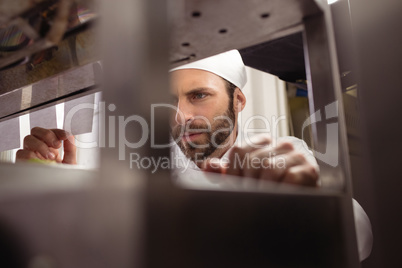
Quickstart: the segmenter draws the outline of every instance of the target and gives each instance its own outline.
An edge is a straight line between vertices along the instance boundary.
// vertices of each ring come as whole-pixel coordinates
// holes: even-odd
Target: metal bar
[[[113,185],[126,183],[130,184],[143,185],[153,177],[163,180],[169,180],[169,170],[159,170],[153,175],[150,169],[145,171],[130,167],[129,158],[131,153],[138,153],[142,156],[169,157],[169,148],[159,149],[153,149],[149,137],[154,134],[156,142],[169,143],[169,115],[166,110],[155,113],[157,130],[153,130],[150,124],[152,120],[151,104],[164,103],[169,99],[168,64],[168,39],[166,17],[165,1],[155,0],[142,0],[138,1],[126,0],[118,0],[114,1],[104,0],[102,4],[101,39],[105,75],[102,87],[102,93],[105,104],[105,143],[101,150],[100,173],[100,185],[107,189]],[[136,224],[129,239],[132,241],[130,250],[124,250],[125,256],[113,267],[141,267],[143,263],[143,239],[145,223],[143,199],[136,202],[137,210],[131,210]],[[143,137],[145,132],[146,144],[134,148],[123,141],[137,142]],[[141,118],[145,121],[145,125],[141,125],[130,119]],[[146,193],[140,191],[134,196],[141,197]],[[129,124],[123,124],[124,120],[131,120]],[[110,141],[116,142],[115,146]],[[113,124],[112,118],[116,119]]]
[[[0,107],[3,107],[0,111],[0,121],[27,113],[54,104],[67,100],[80,97],[84,95],[96,92],[100,83],[102,72],[101,67],[99,63],[95,63],[79,67],[75,69],[64,72],[57,76],[42,80],[28,87],[24,87],[5,94],[0,95]]]
[[[359,267],[357,248],[356,234],[353,215],[351,182],[346,130],[339,71],[337,63],[337,58],[330,14],[328,9],[324,7],[322,15],[306,18],[304,23],[305,27],[304,36],[305,60],[308,83],[308,87],[311,115],[315,114],[316,123],[312,125],[316,156],[319,163],[322,182],[327,187],[343,190],[344,194],[342,201],[343,224],[345,231],[346,247],[348,247],[348,267]]]
[[[336,64],[336,55],[332,55],[325,24],[325,20],[323,16],[315,16],[305,20],[304,43],[306,68],[310,106],[310,114],[316,114],[317,123],[312,124],[314,136],[314,144],[321,170],[321,174],[327,186],[340,188],[350,192],[346,179],[350,179],[349,171],[348,152],[348,148],[346,142],[345,124],[340,83],[340,76]],[[330,123],[334,127],[336,133],[332,132]]]
[[[125,129],[119,129],[117,125],[109,125],[106,121],[106,127],[110,130],[105,134],[116,133],[112,138],[116,139],[116,134],[120,133],[119,140],[127,139],[131,141],[138,141],[145,133],[154,134],[157,141],[169,143],[169,115],[166,110],[162,111],[155,110],[156,114],[152,117],[151,110],[152,104],[165,103],[169,100],[168,64],[166,16],[164,6],[164,1],[142,1],[120,0],[114,3],[105,0],[103,9],[107,11],[101,22],[105,77],[103,87],[103,96],[107,106],[112,103],[116,108],[111,110],[107,109],[106,116],[125,118],[132,116],[142,117],[145,121],[146,127],[134,123],[125,125]],[[124,144],[123,148],[111,147],[106,146],[102,152],[102,160],[101,167],[106,167],[103,173],[106,180],[110,180],[111,177],[116,177],[115,172],[121,172],[125,171],[134,176],[128,162],[130,152],[137,152],[143,155],[147,155],[156,157],[160,155],[169,156],[169,149],[152,149],[148,135],[147,142],[140,148],[132,149]],[[150,127],[152,118],[156,119],[155,126],[159,129],[154,132]]]
[[[96,85],[81,89],[57,98],[46,101],[40,104],[34,105],[28,108],[17,111],[6,116],[0,117],[0,122],[3,121],[8,120],[15,117],[20,116],[27,113],[28,112],[33,112],[56,104],[62,102],[66,102],[66,101],[81,97],[98,92],[100,91],[98,85],[97,87]]]

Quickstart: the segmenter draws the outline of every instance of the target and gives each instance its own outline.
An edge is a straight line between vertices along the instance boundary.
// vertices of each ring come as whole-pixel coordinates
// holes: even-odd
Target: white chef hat
[[[208,71],[213,73],[225,79],[241,89],[244,87],[247,81],[247,77],[245,67],[240,54],[238,50],[231,50],[226,52],[219,54],[184,65],[171,69],[170,72],[183,69],[198,69]]]

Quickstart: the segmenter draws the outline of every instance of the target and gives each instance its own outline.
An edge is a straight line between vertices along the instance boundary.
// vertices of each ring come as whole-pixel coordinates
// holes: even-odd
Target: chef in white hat
[[[318,170],[315,160],[309,161],[312,157],[307,151],[303,152],[297,151],[293,143],[288,140],[280,142],[274,147],[268,147],[271,143],[271,137],[261,136],[252,144],[244,148],[235,146],[238,134],[237,129],[237,121],[238,115],[246,105],[246,98],[241,90],[245,85],[247,80],[245,67],[239,52],[236,50],[233,50],[175,68],[170,71],[171,77],[171,88],[177,99],[177,109],[175,117],[172,121],[172,136],[183,154],[194,162],[197,167],[212,171],[261,179],[316,187],[318,182]],[[247,164],[241,169],[234,160],[245,157],[254,161],[252,166]],[[211,165],[210,163],[225,157],[225,165]],[[273,157],[283,161],[281,165],[269,165]]]
[[[240,54],[236,49],[214,56],[191,63],[170,70],[171,78],[171,86],[177,102],[177,110],[172,121],[172,135],[177,145],[172,151],[177,154],[192,160],[190,165],[178,166],[183,171],[175,173],[182,175],[177,178],[178,182],[192,186],[200,183],[201,174],[207,174],[202,170],[227,174],[314,187],[318,186],[318,165],[312,154],[301,145],[302,141],[293,137],[289,137],[278,141],[275,147],[270,146],[272,138],[265,136],[261,136],[254,140],[254,144],[241,147],[235,146],[238,134],[237,127],[238,113],[242,111],[246,104],[246,99],[241,90],[245,85],[247,80],[245,67]],[[360,260],[367,258],[371,251],[372,245],[372,235],[370,221],[361,206],[353,199],[354,211]],[[285,165],[266,165],[273,157],[283,159]],[[240,159],[242,166],[236,164],[236,159]],[[244,163],[243,159],[248,156],[248,160]]]
[[[232,50],[227,52],[188,64],[175,68],[171,70],[171,88],[174,94],[177,98],[177,110],[173,121],[172,132],[173,137],[184,154],[189,158],[201,166],[206,158],[221,157],[228,149],[232,147],[236,139],[237,121],[237,115],[245,107],[246,99],[240,89],[243,88],[247,81],[245,68],[238,50]]]

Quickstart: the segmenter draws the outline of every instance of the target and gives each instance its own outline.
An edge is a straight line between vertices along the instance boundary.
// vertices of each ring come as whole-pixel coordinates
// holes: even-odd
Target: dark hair
[[[233,101],[235,89],[237,88],[237,86],[230,82],[225,79],[224,80],[226,83],[226,87],[229,98],[229,105],[233,105]]]

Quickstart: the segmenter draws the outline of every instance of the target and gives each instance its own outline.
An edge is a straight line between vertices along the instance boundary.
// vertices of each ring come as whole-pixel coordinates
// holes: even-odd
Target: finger
[[[305,165],[307,162],[305,158],[302,154],[295,152],[290,152],[292,153],[283,154],[273,157],[260,159],[261,163],[260,169],[255,169],[261,172],[257,175],[254,175],[254,177],[258,177],[259,179],[279,182],[283,180],[284,177],[289,169],[295,166],[301,165]]]
[[[286,142],[278,144],[279,145],[275,147],[271,147],[271,146],[256,150],[250,153],[250,158],[249,165],[244,170],[244,176],[255,178],[265,179],[266,180],[279,181],[284,174],[284,170],[283,166],[287,163],[288,166],[293,166],[295,161],[288,161],[293,160],[291,156],[294,149],[293,144]],[[285,155],[287,157],[278,157]],[[278,163],[282,165],[276,165]],[[282,161],[281,163],[278,161]]]
[[[225,174],[237,176],[242,176],[243,174],[243,170],[248,167],[249,161],[249,153],[247,149],[238,147],[234,146],[229,153],[227,166],[225,170]]]
[[[33,135],[29,135],[24,138],[23,147],[23,149],[38,153],[45,159],[55,160],[56,159],[56,155],[45,143],[34,136]]]
[[[42,156],[39,152],[33,152],[36,154],[37,158],[41,159],[42,160],[48,160]]]
[[[283,142],[274,147],[269,146],[269,147],[262,148],[254,151],[250,153],[250,158],[252,159],[256,157],[258,158],[262,158],[273,157],[284,154],[294,151],[294,147],[291,143],[287,142]]]
[[[284,177],[283,182],[288,183],[299,185],[315,187],[319,186],[318,185],[318,174],[316,170],[312,165],[306,164],[304,165],[300,165],[292,167],[288,169]]]
[[[258,135],[251,137],[252,138],[246,140],[246,145],[244,146],[242,146],[242,148],[249,152],[263,148],[271,144],[272,140],[268,135]]]
[[[70,136],[69,138],[63,141],[64,145],[63,144],[64,151],[64,155],[62,163],[69,164],[77,164],[76,155],[76,151],[75,140],[74,136]]]
[[[56,134],[53,130],[37,127],[35,127],[31,129],[31,135],[44,142],[48,147],[52,147],[57,149],[60,148],[61,144],[61,140]]]
[[[75,147],[72,149],[69,148],[70,143],[65,144],[64,140],[65,141],[71,138],[72,140],[71,144],[75,144],[74,136],[73,136],[68,132],[64,130],[60,129],[51,129],[55,134],[60,141],[63,141],[63,144],[64,156],[62,160],[59,153],[57,156],[56,162],[61,163],[76,164],[76,151]],[[67,147],[67,156],[66,153],[66,145]],[[62,161],[64,160],[65,162]]]
[[[57,163],[61,163],[62,161],[61,156],[59,150],[51,147],[49,147],[49,150],[53,153],[55,154],[55,160]]]
[[[40,159],[36,153],[32,151],[21,149],[17,151],[16,156],[16,161],[25,161],[31,159]]]
[[[289,142],[281,142],[276,145],[277,146],[272,147],[276,155],[284,154],[295,150],[293,144]]]
[[[63,140],[63,141],[71,137],[72,136],[73,136],[72,134],[64,130],[60,129],[51,129],[52,133],[53,131],[55,135],[56,135],[59,140]]]

